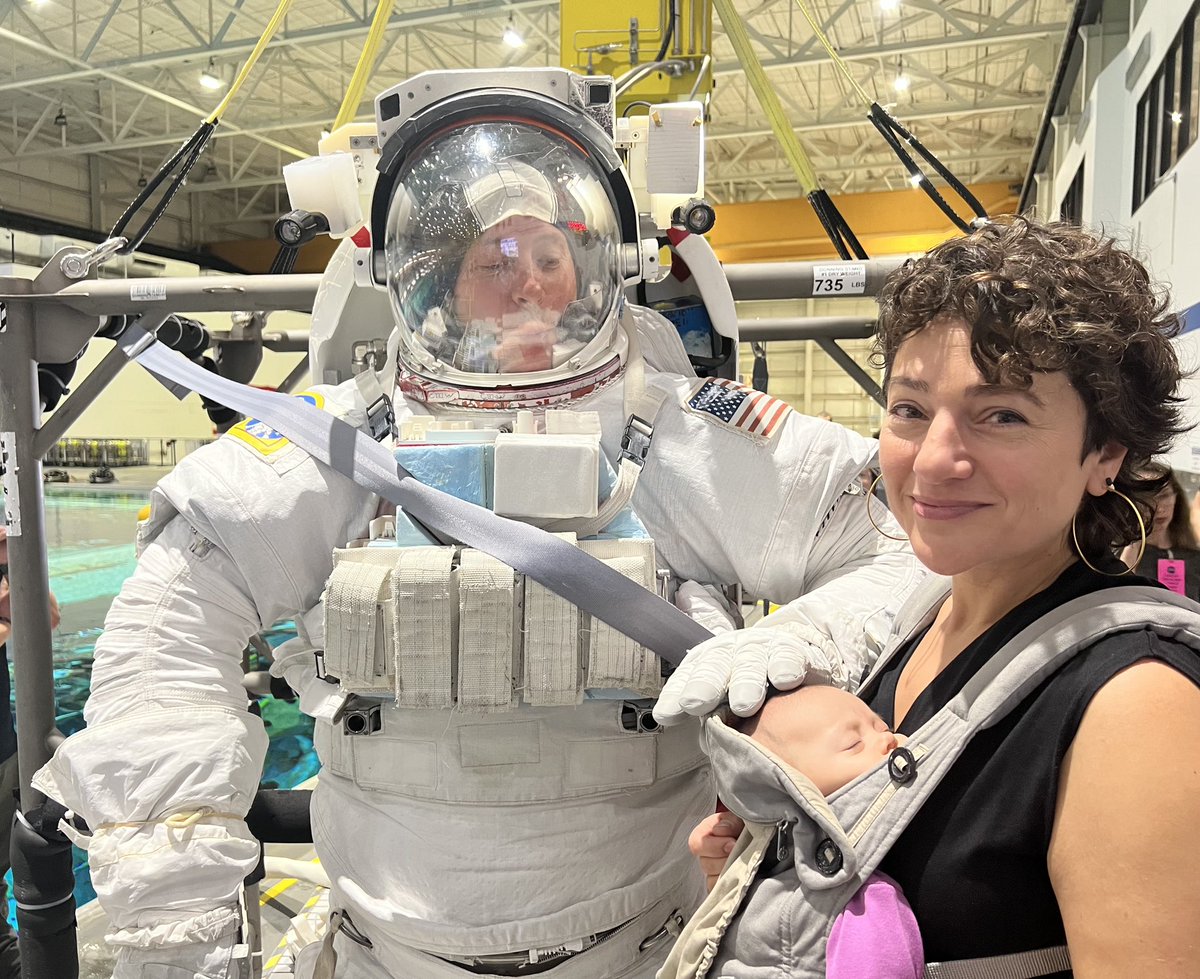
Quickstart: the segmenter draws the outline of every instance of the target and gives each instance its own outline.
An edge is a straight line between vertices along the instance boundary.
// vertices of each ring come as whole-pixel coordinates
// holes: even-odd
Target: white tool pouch
[[[483,552],[461,547],[359,547],[337,550],[324,594],[325,626],[324,672],[337,678],[344,693],[394,697],[399,707],[426,709],[452,708],[479,713],[511,710],[523,701],[528,706],[574,705],[582,702],[585,689],[620,689],[652,698],[662,687],[658,657],[629,638]],[[576,542],[573,535],[559,535],[652,591],[657,583],[653,541],[638,538]]]

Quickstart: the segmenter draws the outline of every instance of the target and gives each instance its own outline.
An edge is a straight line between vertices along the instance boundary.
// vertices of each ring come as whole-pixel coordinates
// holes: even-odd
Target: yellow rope
[[[207,124],[217,123],[246,79],[285,17],[294,0],[281,0],[275,12],[255,47],[251,53],[223,99],[217,107],[206,119]]]
[[[744,70],[749,84],[755,93],[782,148],[797,177],[805,195],[821,188],[814,169],[789,122],[776,92],[769,82],[758,57],[753,49],[742,18],[733,8],[732,0],[714,0],[714,7]]]
[[[834,48],[821,28],[819,23],[803,0],[796,0],[797,4],[817,39],[830,56],[834,64],[838,68],[854,90],[864,105],[869,107],[876,101],[869,97],[850,72],[846,63]]]
[[[353,120],[355,116],[372,69],[375,57],[382,42],[394,5],[394,0],[380,0],[365,44],[351,79],[342,103],[333,125],[334,130]]]

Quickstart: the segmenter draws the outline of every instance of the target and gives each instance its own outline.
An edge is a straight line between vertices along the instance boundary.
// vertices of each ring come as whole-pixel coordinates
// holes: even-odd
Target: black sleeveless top
[[[943,961],[1006,954],[1065,944],[1064,928],[1046,866],[1061,766],[1090,700],[1117,673],[1140,660],[1162,660],[1200,685],[1200,657],[1189,647],[1140,629],[1106,637],[1074,656],[995,727],[979,732],[891,849],[879,868],[899,883],[921,927],[926,961]],[[965,649],[915,700],[898,732],[910,735],[948,702],[1002,644],[1049,611],[1075,598],[1109,587],[1148,583],[1136,577],[1105,577],[1076,562],[1049,587],[1016,607]],[[893,724],[896,683],[920,639],[918,634],[859,695],[889,724]]]

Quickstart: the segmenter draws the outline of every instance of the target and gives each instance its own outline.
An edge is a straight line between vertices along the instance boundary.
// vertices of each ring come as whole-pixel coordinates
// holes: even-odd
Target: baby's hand
[[[705,819],[693,829],[688,840],[688,848],[697,859],[706,878],[706,890],[711,890],[724,867],[728,857],[745,824],[742,820],[731,812],[726,811],[713,814]]]

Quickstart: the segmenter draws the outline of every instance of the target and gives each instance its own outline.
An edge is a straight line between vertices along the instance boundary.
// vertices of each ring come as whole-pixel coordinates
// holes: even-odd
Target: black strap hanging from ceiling
[[[908,130],[876,101],[871,106],[868,117],[901,161],[911,177],[916,179],[917,185],[964,234],[968,234],[988,219],[987,213],[980,202],[954,174]],[[918,164],[901,143],[901,139],[946,182],[950,188],[974,213],[974,218],[968,221],[961,218],[934,186]]]
[[[129,255],[141,245],[177,193],[216,128],[217,121],[205,121],[177,151],[163,163],[122,214],[110,233],[109,238],[113,239],[123,236],[126,227],[132,219],[171,174],[175,174],[174,178],[164,191],[161,198],[138,230],[127,236],[126,244],[118,250],[118,254]]]
[[[807,199],[814,210],[824,230],[836,249],[841,259],[845,260],[860,259],[864,260],[869,257],[865,249],[859,241],[842,215],[825,190],[821,188],[808,194]]]

